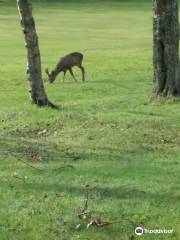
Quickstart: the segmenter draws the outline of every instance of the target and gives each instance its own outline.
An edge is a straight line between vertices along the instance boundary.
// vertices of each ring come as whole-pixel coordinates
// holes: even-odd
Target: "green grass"
[[[46,90],[51,101],[61,106],[61,110],[41,109],[31,105],[28,96],[28,88],[25,73],[26,59],[24,45],[15,4],[1,1],[0,6],[0,111],[0,216],[0,240],[7,240],[47,240],[129,240],[134,233],[133,226],[124,219],[129,219],[138,225],[148,228],[174,229],[173,235],[143,235],[141,239],[161,239],[176,240],[180,239],[180,193],[179,189],[180,159],[180,124],[179,99],[160,99],[155,102],[150,100],[152,84],[152,42],[151,3],[147,1],[93,1],[36,3],[34,9],[41,50],[43,70],[47,65],[51,68],[55,65],[59,57],[72,51],[80,51],[84,53],[84,63],[87,74],[87,82],[75,84],[69,75],[64,83],[60,82],[62,75],[51,85],[45,82]],[[90,195],[89,206],[93,213],[93,219],[100,218],[105,221],[123,221],[105,228],[90,227],[86,230],[86,224],[77,217],[77,209],[82,206],[85,199],[85,185],[90,184]],[[42,157],[41,161],[34,163],[28,159],[28,151]],[[47,137],[37,137],[37,133],[45,128],[49,132]],[[76,70],[76,75],[80,80],[80,71]],[[81,222],[81,229],[74,229]]]

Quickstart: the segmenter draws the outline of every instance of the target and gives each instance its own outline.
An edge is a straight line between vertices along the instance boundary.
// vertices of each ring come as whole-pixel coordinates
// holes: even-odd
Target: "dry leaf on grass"
[[[105,222],[100,219],[94,219],[96,220],[92,220],[87,224],[87,228],[91,227],[89,226],[103,227],[110,225],[110,223],[109,222]]]
[[[39,155],[33,153],[29,153],[28,155],[28,159],[32,161],[33,162],[38,162],[42,160],[42,157]]]
[[[48,134],[48,130],[47,129],[43,129],[43,130],[37,132],[37,136],[40,137],[46,137]]]

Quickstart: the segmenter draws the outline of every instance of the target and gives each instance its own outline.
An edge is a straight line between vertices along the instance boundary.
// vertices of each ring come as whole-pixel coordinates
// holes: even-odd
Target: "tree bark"
[[[38,105],[39,106],[47,106],[54,107],[54,105],[48,100],[44,87],[42,78],[40,53],[38,41],[38,37],[36,32],[35,23],[32,13],[32,8],[30,0],[17,0],[18,11],[19,11],[21,25],[24,36],[26,49],[27,49],[27,75],[29,83],[29,91],[31,99],[33,103]]]
[[[152,90],[153,96],[166,96],[170,95],[174,96],[180,93],[180,76],[179,53],[179,31],[178,8],[178,0],[153,0],[154,13],[153,24],[153,61],[154,69],[153,92]]]

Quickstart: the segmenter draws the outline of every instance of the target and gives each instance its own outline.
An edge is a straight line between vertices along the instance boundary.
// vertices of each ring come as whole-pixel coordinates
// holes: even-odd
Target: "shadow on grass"
[[[146,201],[151,202],[157,206],[165,204],[169,206],[179,202],[179,196],[174,194],[175,193],[167,191],[157,192],[152,192],[140,190],[131,186],[109,187],[97,186],[92,189],[92,196],[100,201],[111,200],[116,200],[120,201],[127,200],[137,201],[140,203]],[[44,195],[49,196],[53,193],[62,193],[64,198],[71,196],[72,198],[77,197],[85,197],[85,189],[80,186],[72,186],[72,183],[51,183],[53,184],[34,182],[32,183],[18,180],[11,183],[10,180],[8,184],[4,181],[1,181],[1,188],[9,186],[12,190],[13,187],[17,191],[19,190],[25,192],[30,193],[28,192],[33,192],[37,193],[43,197]]]
[[[68,159],[73,163],[74,162],[88,160],[97,161],[101,162],[102,161],[117,161],[126,162],[133,161],[138,157],[142,157],[145,153],[147,156],[148,159],[148,154],[153,154],[158,153],[164,154],[165,150],[162,145],[162,150],[161,148],[139,145],[134,146],[134,145],[125,147],[124,145],[119,147],[113,146],[97,146],[92,148],[84,146],[83,147],[75,146],[71,147],[64,144],[60,145],[49,141],[45,138],[33,138],[29,139],[21,138],[0,137],[0,158],[2,159],[8,157],[9,159],[13,158],[23,159],[23,160],[27,159],[27,153],[33,153],[38,155],[42,157],[42,162],[55,161],[60,161]]]

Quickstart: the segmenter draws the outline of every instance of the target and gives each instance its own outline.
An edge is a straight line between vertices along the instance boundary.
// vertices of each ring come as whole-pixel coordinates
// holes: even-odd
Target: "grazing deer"
[[[63,81],[64,83],[65,76],[67,71],[69,71],[75,81],[77,82],[77,81],[72,70],[72,67],[76,66],[80,68],[82,73],[82,81],[85,81],[85,70],[83,66],[82,65],[83,58],[83,54],[82,54],[78,52],[73,52],[61,58],[54,69],[54,70],[50,71],[52,72],[50,74],[48,69],[47,67],[45,71],[49,78],[49,82],[51,83],[54,82],[54,81],[59,73],[62,72],[64,73]]]

